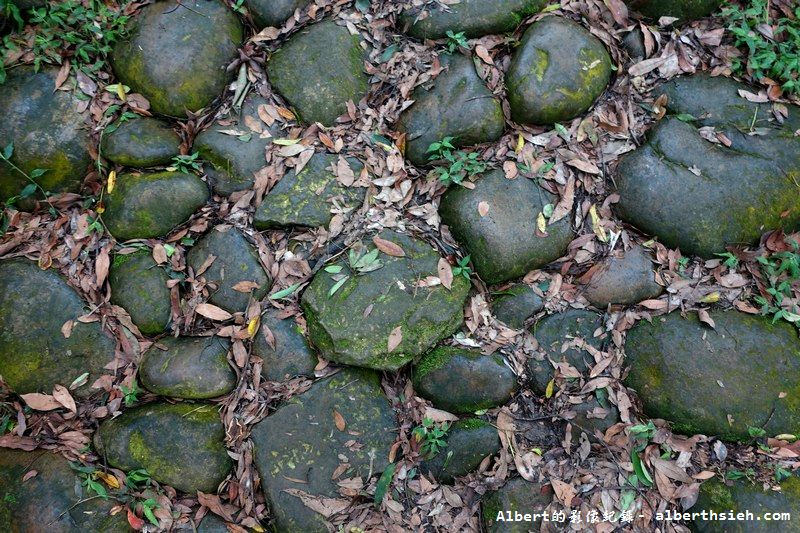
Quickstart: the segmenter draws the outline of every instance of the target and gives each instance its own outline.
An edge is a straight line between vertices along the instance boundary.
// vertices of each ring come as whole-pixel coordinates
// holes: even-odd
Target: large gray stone
[[[298,9],[303,8],[310,4],[312,0],[245,0],[245,4],[258,28],[262,28],[267,26],[280,27]]]
[[[528,318],[544,309],[544,301],[531,287],[524,283],[520,283],[506,289],[493,300],[492,305],[492,310],[496,318],[512,328],[521,329]]]
[[[501,512],[504,517],[509,510],[513,516],[515,512],[534,515],[543,512],[553,499],[551,486],[528,482],[522,478],[515,478],[510,480],[498,490],[487,493],[482,502],[482,515],[484,527],[488,533],[527,533],[538,530],[542,524],[541,518],[530,522],[510,522],[497,519]]]
[[[609,304],[632,305],[644,300],[658,297],[663,290],[662,286],[656,283],[653,268],[652,256],[642,247],[637,245],[626,251],[617,251],[602,262],[583,289],[583,293],[587,300],[597,307],[604,308]]]
[[[179,155],[181,140],[177,133],[167,124],[156,119],[142,117],[123,122],[117,126],[107,128],[102,135],[101,148],[101,155],[110,161],[127,167],[144,168],[169,164],[175,156]]]
[[[497,428],[483,420],[474,418],[457,421],[450,428],[446,437],[446,446],[432,457],[426,459],[421,463],[420,468],[423,473],[428,473],[439,482],[449,484],[453,483],[456,477],[464,476],[476,470],[482,461],[487,457],[493,455],[499,451],[501,446]]]
[[[155,335],[164,332],[171,317],[171,308],[170,291],[167,287],[169,276],[163,268],[156,264],[149,249],[130,254],[115,256],[109,273],[109,283],[111,287],[111,301],[125,309],[129,314],[133,322],[144,335]]]
[[[272,381],[282,381],[293,376],[312,376],[319,359],[309,345],[293,318],[279,319],[276,312],[266,312],[261,319],[261,328],[253,341],[252,353],[263,359],[262,376],[266,379]],[[274,346],[268,342],[265,327],[271,332]]]
[[[411,9],[400,15],[399,22],[404,31],[417,38],[436,39],[445,38],[448,31],[455,33],[464,32],[466,37],[473,38],[489,34],[508,33],[516,29],[525,18],[539,12],[547,3],[543,0],[462,0],[443,9],[438,6],[427,6],[423,9]]]
[[[716,10],[721,4],[723,0],[624,0],[631,8],[656,21],[662,17],[675,17],[683,21],[687,21],[707,16]]]

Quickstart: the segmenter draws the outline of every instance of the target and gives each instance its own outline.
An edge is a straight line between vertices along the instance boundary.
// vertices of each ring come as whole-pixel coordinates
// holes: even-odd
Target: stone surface
[[[588,352],[577,347],[571,347],[564,349],[564,345],[571,343],[576,339],[581,339],[591,346],[596,349],[602,349],[606,340],[604,336],[594,337],[594,332],[603,325],[602,316],[594,312],[586,310],[570,309],[564,312],[547,316],[538,321],[531,329],[539,344],[539,349],[545,355],[542,360],[532,358],[528,360],[527,368],[533,389],[540,394],[545,393],[547,385],[555,377],[555,370],[551,361],[557,363],[565,361],[582,373],[588,371],[587,361],[593,364],[594,359]]]
[[[291,226],[327,227],[332,218],[331,209],[336,206],[356,208],[362,203],[365,195],[365,188],[345,187],[338,182],[331,168],[337,165],[338,157],[323,153],[316,153],[298,175],[292,170],[288,171],[270,191],[256,210],[254,217],[254,226],[260,230]],[[357,178],[364,166],[356,158],[347,158],[348,163]]]
[[[195,112],[211,104],[213,100],[222,95],[230,76],[224,69],[237,55],[237,49],[243,38],[242,24],[229,7],[219,0],[194,0],[177,2],[161,0],[142,9],[131,26],[128,39],[117,43],[111,55],[112,66],[118,78],[134,92],[140,93],[149,100],[152,110],[163,115],[186,117],[188,111]]]
[[[368,88],[368,79],[364,69],[365,54],[360,45],[361,37],[352,35],[346,28],[329,19],[305,28],[293,36],[276,52],[270,58],[267,64],[267,72],[272,85],[295,109],[302,120],[310,123],[319,122],[325,125],[333,125],[337,117],[346,112],[346,101],[352,101],[356,104],[366,95]]]
[[[693,124],[671,117],[664,119],[649,132],[647,144],[622,158],[618,167],[616,182],[620,198],[617,209],[621,219],[654,236],[670,248],[679,247],[683,253],[708,257],[725,250],[726,245],[755,243],[764,232],[779,228],[789,231],[800,227],[800,191],[795,183],[800,175],[800,138],[793,135],[800,126],[800,109],[788,105],[789,116],[782,127],[772,120],[771,105],[752,103],[739,96],[738,90],[750,90],[747,86],[728,79],[697,75],[692,77],[678,78],[663,85],[653,96],[668,95],[668,110],[676,114],[690,115],[700,120]],[[731,141],[730,147],[705,141],[698,131],[699,126],[713,126]],[[748,135],[752,127],[759,135]]]
[[[36,169],[47,170],[37,181],[45,191],[54,193],[78,192],[91,162],[89,151],[89,129],[84,123],[87,114],[78,112],[79,102],[70,91],[55,91],[55,71],[48,69],[35,74],[31,68],[16,68],[9,71],[7,80],[2,86],[2,97],[0,101],[0,151],[13,143],[13,153],[10,161],[29,175]],[[30,182],[5,162],[0,162],[0,199],[6,199],[19,194]]]
[[[167,287],[169,277],[166,271],[153,260],[151,251],[147,249],[126,255],[115,255],[109,274],[109,281],[111,288],[111,302],[125,309],[129,314],[133,322],[144,335],[155,335],[164,332],[171,317],[170,291]]]
[[[94,445],[100,455],[109,465],[122,470],[146,469],[153,479],[193,495],[198,491],[215,494],[218,486],[229,473],[232,464],[224,445],[224,429],[217,409],[214,405],[184,403],[172,404],[157,402],[126,409],[120,416],[103,422],[94,437]]]
[[[607,402],[607,407],[603,407],[594,397],[578,405],[570,406],[570,411],[575,412],[575,417],[570,420],[572,427],[571,432],[574,443],[577,443],[581,433],[585,433],[590,439],[594,440],[598,432],[602,436],[608,428],[619,422],[619,411],[612,405]]]
[[[456,331],[463,322],[463,307],[470,285],[463,277],[456,277],[450,291],[440,285],[432,287],[415,287],[414,283],[428,276],[438,276],[437,267],[440,256],[429,244],[415,238],[387,230],[379,236],[402,247],[405,257],[393,257],[380,252],[381,268],[365,274],[355,275],[347,262],[342,258],[330,266],[342,266],[341,274],[350,276],[333,295],[329,293],[336,283],[331,274],[322,269],[303,293],[301,301],[308,327],[309,338],[326,359],[343,364],[386,370],[395,370],[426,352],[439,341]],[[398,327],[402,338],[394,350],[388,351],[389,336]]]
[[[4,448],[0,456],[0,530],[12,533],[33,532],[62,533],[81,533],[91,531],[107,533],[126,533],[132,531],[127,522],[125,513],[109,514],[116,502],[112,500],[106,501],[96,497],[81,485],[81,481],[63,457],[43,450],[26,452]],[[34,476],[24,481],[26,474]]]
[[[261,323],[262,325],[253,342],[252,352],[263,359],[262,376],[266,379],[272,381],[282,381],[293,376],[313,376],[318,359],[293,318],[279,319],[276,312],[268,312],[262,316]],[[274,347],[267,341],[266,328],[271,334],[274,341]]]
[[[210,512],[202,519],[202,520],[197,527],[197,533],[230,533],[230,530],[227,526],[226,522],[216,515]]]
[[[709,521],[697,520],[692,524],[692,531],[699,533],[790,533],[800,531],[800,527],[795,518],[800,512],[800,479],[794,475],[780,484],[781,491],[764,490],[762,484],[755,485],[745,481],[723,483],[714,478],[701,484],[697,502],[687,512],[698,513],[704,511],[723,513],[731,511],[735,513],[750,511],[756,517],[763,517],[765,513],[790,513],[792,521]]]
[[[769,436],[796,432],[800,426],[800,346],[796,329],[784,321],[772,324],[768,318],[731,311],[711,311],[710,316],[716,326],[716,331],[702,324],[694,313],[683,319],[678,312],[654,318],[652,324],[642,321],[628,332],[626,344],[626,360],[630,367],[627,384],[637,391],[648,416],[670,420],[676,432],[690,435],[698,433],[717,436],[727,440],[749,439],[748,426],[764,428]],[[691,385],[691,395],[685,392]]]
[[[495,298],[492,303],[492,309],[496,318],[512,328],[517,329],[524,327],[524,323],[528,318],[542,310],[544,307],[544,301],[531,287],[524,283],[519,283],[508,288]]]
[[[382,391],[378,374],[370,371],[350,368],[315,383],[306,393],[294,397],[272,414],[253,427],[252,436],[255,448],[255,462],[260,474],[265,493],[275,517],[277,530],[288,533],[322,532],[327,531],[322,517],[304,505],[296,491],[322,497],[339,497],[337,481],[361,475],[364,481],[369,474],[378,475],[388,466],[389,451],[397,436],[396,419],[389,402]],[[339,454],[344,455],[349,467],[334,480],[332,476],[342,463]],[[345,423],[343,432],[336,424],[336,412]]]
[[[622,40],[622,45],[632,59],[637,59],[635,58],[643,59],[647,56],[643,33],[639,28],[634,28],[634,29],[626,33]]]
[[[245,4],[253,19],[258,29],[268,26],[279,27],[299,9],[304,8],[312,2],[312,0],[245,0]]]
[[[715,11],[721,4],[723,0],[624,0],[631,8],[656,21],[662,17],[675,17],[683,21],[687,21],[704,17]]]
[[[103,215],[103,219],[109,231],[118,241],[162,237],[168,234],[172,229],[188,220],[193,213],[208,201],[209,194],[206,184],[196,175],[177,172],[159,172],[140,174],[123,174],[118,176],[115,188],[106,195],[106,210]]]
[[[256,300],[260,300],[269,291],[271,279],[262,266],[252,245],[238,229],[228,226],[218,226],[197,241],[187,254],[187,263],[196,272],[211,255],[217,257],[201,275],[207,282],[213,283],[218,287],[212,291],[208,301],[213,304],[231,312],[243,311],[247,306],[251,296]],[[244,281],[257,283],[258,287],[250,292],[241,292],[234,289],[237,284]]]
[[[424,18],[420,17],[421,10],[415,8],[402,13],[399,20],[400,25],[409,35],[422,39],[436,39],[445,38],[448,30],[454,33],[464,32],[467,38],[474,38],[489,34],[511,33],[527,17],[540,11],[547,3],[543,0],[463,0],[450,6],[448,10],[437,8],[427,8]]]
[[[228,363],[227,355],[230,345],[229,340],[218,337],[165,337],[152,346],[144,355],[139,367],[139,377],[143,386],[153,393],[174,398],[193,399],[209,399],[227,394],[234,388],[237,382],[236,374]],[[166,350],[161,349],[162,345]]]
[[[451,484],[456,477],[464,476],[476,470],[485,457],[493,455],[499,451],[501,445],[497,429],[489,423],[479,419],[473,418],[455,422],[451,427],[446,438],[447,446],[437,454],[421,463],[420,468],[423,473],[428,473],[440,483]]]
[[[444,223],[448,225],[452,234],[468,251],[479,275],[488,284],[498,283],[520,277],[561,257],[574,236],[569,221],[565,218],[547,227],[548,237],[536,236],[536,217],[547,203],[555,205],[557,200],[533,181],[522,177],[512,180],[506,179],[502,171],[494,170],[486,173],[477,180],[473,190],[462,187],[451,188],[443,197],[440,204],[439,213]],[[480,215],[478,208],[482,201],[488,203],[488,213],[484,216]]]
[[[506,83],[512,119],[518,123],[547,124],[569,120],[587,111],[604,91],[610,80],[612,71],[612,62],[605,45],[582,26],[566,18],[549,16],[533,24],[524,34],[506,75]]]
[[[88,383],[92,383],[103,373],[103,367],[113,359],[115,351],[115,341],[103,331],[99,322],[81,323],[76,320],[88,312],[88,306],[55,270],[42,270],[33,262],[23,259],[14,259],[0,262],[0,374],[11,389],[20,394],[39,392],[50,394],[57,383],[67,387],[82,374],[89,372]],[[74,322],[69,338],[63,337],[62,328],[69,320]],[[77,396],[89,395],[90,390],[87,385],[72,391]]]
[[[123,166],[139,168],[144,168],[169,164],[174,156],[179,155],[181,140],[177,133],[165,123],[156,119],[143,117],[125,121],[110,132],[108,127],[102,136],[101,147],[101,153],[104,158]]]
[[[280,130],[276,122],[271,128],[261,121],[258,115],[258,107],[267,103],[264,98],[256,94],[251,94],[244,100],[239,115],[234,110],[218,119],[224,123],[217,122],[196,136],[193,147],[205,162],[204,170],[217,194],[227,196],[234,192],[251,188],[255,181],[254,173],[266,165],[265,150]],[[232,131],[241,132],[243,135],[230,135]]]
[[[590,303],[599,308],[604,308],[609,304],[632,305],[644,300],[658,297],[663,292],[663,287],[656,282],[651,255],[642,247],[637,245],[626,251],[618,251],[604,260],[583,289],[583,294]]]
[[[437,408],[456,413],[472,412],[502,405],[511,398],[517,386],[516,374],[505,363],[500,354],[484,355],[477,351],[453,347],[438,347],[425,356],[414,367],[412,377],[415,390],[419,395],[430,400]]]
[[[494,141],[501,137],[505,128],[505,122],[500,102],[495,98],[478,75],[472,58],[456,54],[441,57],[442,66],[446,69],[436,77],[431,88],[424,86],[417,87],[410,97],[415,103],[401,115],[396,127],[400,131],[406,133],[406,156],[414,165],[425,166],[428,162],[428,149],[431,144],[447,137],[454,137],[452,144],[457,148]]]
[[[541,485],[529,482],[521,478],[515,478],[510,480],[498,490],[487,493],[482,502],[482,514],[484,527],[488,533],[526,533],[540,529],[542,519],[531,522],[506,522],[497,520],[498,513],[511,511],[512,515],[516,511],[523,514],[528,513],[541,513],[553,501],[552,491],[549,485]]]

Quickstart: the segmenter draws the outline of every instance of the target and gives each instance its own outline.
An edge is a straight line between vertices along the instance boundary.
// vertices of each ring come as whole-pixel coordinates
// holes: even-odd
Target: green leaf
[[[345,276],[333,285],[329,291],[329,296],[333,296],[349,278],[349,276]]]
[[[324,268],[325,271],[332,274],[337,274],[341,272],[343,268],[342,266],[338,265],[331,265]]]
[[[31,183],[24,187],[19,196],[22,198],[27,198],[34,194],[37,188],[36,184],[32,183]]]
[[[374,503],[376,507],[380,506],[387,492],[393,478],[396,468],[397,463],[391,463],[384,471],[377,483],[374,496]]]
[[[303,283],[296,283],[292,285],[273,294],[269,296],[269,299],[274,300],[281,299],[286,297],[294,293]]]
[[[650,488],[653,484],[653,481],[649,473],[646,468],[642,462],[640,456],[635,450],[631,450],[631,459],[634,469],[634,471],[637,477],[642,484]]]
[[[11,158],[13,154],[14,150],[14,146],[13,142],[11,142],[4,148],[3,153],[3,158],[7,160]]]

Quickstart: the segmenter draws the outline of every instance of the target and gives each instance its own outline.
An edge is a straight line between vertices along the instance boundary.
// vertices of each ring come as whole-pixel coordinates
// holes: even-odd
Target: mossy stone
[[[216,515],[209,512],[201,521],[197,528],[197,533],[230,533],[230,529],[228,527],[226,522]]]
[[[605,45],[582,26],[566,18],[549,16],[533,24],[524,34],[506,75],[506,82],[512,119],[518,123],[537,124],[550,124],[569,120],[587,111],[606,88],[611,78],[613,64]]]
[[[463,306],[471,284],[462,277],[456,277],[450,291],[440,285],[432,287],[414,287],[417,281],[428,276],[437,276],[437,265],[440,257],[436,250],[422,240],[391,231],[385,231],[379,236],[403,248],[404,257],[392,257],[385,254],[378,255],[383,267],[368,273],[356,275],[343,258],[330,265],[341,267],[341,273],[350,277],[334,293],[329,294],[336,283],[331,274],[323,270],[317,273],[302,296],[301,303],[305,314],[310,339],[326,359],[342,364],[385,370],[396,370],[427,351],[439,341],[455,332],[463,322]],[[393,351],[388,350],[389,335],[395,328],[400,328],[402,340]]]
[[[126,121],[110,132],[104,132],[101,143],[101,155],[106,159],[123,166],[138,168],[144,168],[170,164],[172,158],[179,154],[180,150],[181,139],[175,131],[166,124],[157,119],[141,117]]]
[[[477,74],[472,58],[457,54],[441,57],[442,65],[446,70],[436,77],[431,88],[423,86],[417,87],[411,95],[414,104],[401,115],[397,125],[398,130],[406,133],[406,156],[414,165],[423,166],[428,163],[428,149],[431,144],[447,137],[454,137],[452,144],[457,148],[494,141],[501,137],[506,126],[501,105]]]
[[[430,473],[439,483],[452,484],[456,477],[464,476],[477,469],[480,464],[486,457],[496,454],[500,449],[501,445],[497,429],[489,423],[479,419],[474,418],[458,421],[451,426],[446,438],[446,447],[430,458],[423,461],[420,468],[423,473]]]
[[[303,8],[310,4],[312,0],[245,0],[245,4],[255,23],[258,29],[269,26],[280,27],[289,18],[294,14],[297,9]]]
[[[0,456],[0,530],[11,533],[34,532],[61,533],[82,533],[90,531],[101,531],[105,533],[126,533],[132,531],[127,522],[125,512],[119,512],[112,516],[111,511],[116,502],[112,500],[103,500],[89,493],[65,459],[59,455],[42,450],[26,452],[4,448]],[[28,480],[22,479],[29,473],[34,474]]]
[[[174,398],[191,399],[209,399],[227,394],[236,386],[237,378],[235,373],[228,363],[227,354],[230,347],[230,341],[219,337],[168,337],[161,339],[146,352],[139,367],[139,377],[143,386],[153,393]]]
[[[53,193],[78,192],[91,162],[89,130],[86,124],[87,113],[79,111],[81,104],[71,91],[55,90],[56,71],[49,69],[36,73],[30,67],[10,69],[6,82],[2,86],[2,97],[0,101],[0,151],[13,143],[13,152],[10,161],[30,176],[35,169],[47,170],[44,174],[36,180],[44,190]],[[0,161],[0,198],[5,199],[18,195],[31,182],[5,162]]]
[[[144,7],[134,20],[127,39],[118,43],[111,54],[111,63],[118,78],[134,92],[140,93],[147,98],[153,111],[163,115],[184,117],[205,107],[223,93],[231,75],[226,70],[227,65],[237,57],[237,49],[243,38],[242,24],[229,7],[219,0],[196,0],[176,2],[172,0],[161,0]]]
[[[119,241],[163,237],[177,226],[185,222],[208,200],[209,194],[206,184],[196,175],[177,172],[158,172],[139,174],[123,174],[118,176],[115,188],[106,195],[106,210],[103,215],[103,220],[110,233]]]
[[[172,404],[156,402],[125,410],[121,416],[102,422],[94,437],[94,444],[98,452],[109,465],[127,471],[138,469],[146,469],[153,479],[192,495],[198,491],[213,493],[228,474],[233,464],[224,446],[225,432],[217,409],[214,405],[184,403]]]
[[[337,205],[343,207],[356,208],[362,203],[365,195],[365,188],[347,187],[340,184],[331,169],[337,165],[337,157],[330,154],[319,153],[312,156],[299,174],[293,171],[287,172],[266,196],[254,214],[254,226],[260,230],[291,226],[327,227],[332,218],[331,208]],[[347,158],[348,164],[357,177],[362,170],[364,165],[355,158]]]
[[[594,332],[603,325],[603,316],[587,310],[570,309],[564,312],[547,316],[538,321],[531,329],[545,357],[541,360],[534,358],[528,359],[527,368],[533,389],[540,394],[545,393],[547,385],[555,377],[555,370],[551,361],[556,363],[565,361],[582,373],[587,371],[590,365],[586,362],[593,364],[594,360],[590,354],[584,350],[574,347],[563,350],[563,345],[575,339],[581,339],[591,346],[596,349],[602,349],[606,341],[606,335],[594,337]]]
[[[696,513],[706,512],[727,513],[732,511],[736,514],[750,511],[756,517],[762,517],[767,513],[789,513],[793,520],[785,521],[770,521],[756,520],[742,521],[696,520],[690,524],[691,530],[696,533],[800,533],[800,526],[794,518],[800,514],[800,479],[794,475],[780,484],[781,491],[765,490],[761,484],[752,484],[747,481],[722,482],[715,479],[707,481],[701,485],[697,502],[685,512]]]
[[[487,493],[481,502],[483,523],[487,533],[526,533],[539,529],[542,523],[541,519],[530,521],[508,522],[497,518],[510,511],[513,516],[516,511],[522,514],[541,514],[552,501],[552,492],[550,486],[529,482],[521,478],[515,478],[510,480],[498,490]]]
[[[544,307],[544,301],[530,286],[524,283],[519,283],[508,288],[500,295],[495,298],[492,303],[492,310],[496,318],[512,328],[517,329],[523,328],[525,322],[528,318],[542,310]]]
[[[672,117],[664,119],[650,131],[647,144],[622,158],[618,167],[616,182],[620,196],[617,211],[623,220],[652,235],[670,248],[680,248],[684,254],[709,258],[725,250],[727,245],[753,245],[764,232],[780,228],[790,232],[800,227],[800,190],[796,184],[800,171],[800,138],[793,134],[800,126],[800,112],[796,106],[788,106],[789,116],[782,126],[771,119],[771,105],[750,103],[739,96],[738,91],[749,87],[730,80],[700,75],[668,81],[657,94],[668,94],[668,108],[671,112],[693,116],[699,119],[695,125]],[[731,141],[730,147],[705,141],[696,126],[713,126]],[[758,135],[749,135],[750,127],[758,128]]]
[[[448,31],[455,33],[464,32],[467,38],[476,38],[484,35],[509,33],[517,28],[523,19],[540,11],[548,3],[543,0],[463,0],[448,6],[447,10],[437,7],[428,7],[423,10],[413,8],[402,13],[399,19],[400,27],[410,35],[422,39],[438,39],[445,38]],[[420,17],[424,10],[426,15]]]
[[[520,177],[513,180],[506,179],[503,171],[493,170],[482,175],[475,183],[475,188],[453,187],[442,198],[439,209],[439,213],[444,223],[448,225],[452,234],[469,253],[479,275],[488,284],[498,283],[520,277],[557,259],[565,253],[574,235],[567,217],[546,228],[548,234],[545,238],[536,235],[537,214],[541,212],[546,204],[556,204],[556,199],[532,180]],[[484,217],[479,214],[479,205],[483,202],[488,203],[489,211]]]
[[[397,436],[397,425],[394,413],[388,400],[383,393],[378,374],[367,370],[346,368],[333,376],[316,382],[307,392],[293,398],[253,427],[252,434],[255,450],[255,463],[259,472],[266,497],[275,516],[275,526],[278,531],[290,533],[327,532],[323,518],[305,505],[297,495],[287,491],[297,490],[319,497],[340,497],[337,482],[343,479],[361,476],[366,482],[368,476],[380,474],[389,464],[389,451]],[[349,467],[334,480],[333,473],[345,462]],[[337,426],[337,412],[345,424],[343,432]]]
[[[684,22],[707,16],[713,12],[722,4],[722,0],[625,0],[630,7],[644,15],[656,21],[662,17],[675,17]]]
[[[212,254],[216,258],[201,276],[217,286],[209,298],[209,302],[233,313],[243,311],[247,306],[251,298],[258,300],[265,296],[270,287],[271,281],[270,277],[261,264],[254,248],[238,229],[228,226],[215,228],[198,240],[187,254],[187,264],[197,271]],[[234,286],[243,281],[254,282],[259,286],[249,293],[235,290]]]
[[[33,262],[23,259],[13,259],[0,262],[0,374],[11,389],[20,394],[36,392],[51,393],[55,384],[67,386],[84,373],[90,373],[87,382],[91,385],[103,372],[103,368],[113,359],[115,352],[115,341],[103,331],[100,322],[83,323],[76,320],[87,312],[88,306],[55,270],[42,270]],[[74,321],[69,337],[65,338],[62,328],[67,321]],[[89,386],[84,386],[73,391],[73,395],[84,396],[90,393]]]
[[[262,376],[266,379],[272,381],[282,381],[293,376],[313,376],[318,359],[293,318],[280,319],[275,312],[270,311],[263,315],[261,319],[262,325],[253,342],[252,352],[263,359]],[[274,349],[267,341],[264,328],[268,328],[272,334],[274,341]]]
[[[630,249],[615,253],[604,260],[583,289],[583,293],[587,300],[599,308],[604,308],[609,304],[632,305],[644,300],[658,297],[663,292],[663,287],[656,282],[653,267],[652,257],[643,247],[636,245]]]
[[[783,321],[772,324],[768,318],[750,315],[736,311],[710,311],[716,329],[703,325],[694,313],[683,319],[678,312],[653,318],[652,323],[641,321],[628,332],[626,346],[627,363],[631,365],[626,384],[638,392],[646,413],[653,418],[663,418],[672,422],[675,432],[689,435],[698,434],[713,435],[730,441],[750,438],[747,427],[763,427],[769,436],[800,431],[800,343],[797,332],[791,325]]]
[[[577,442],[580,437],[581,433],[585,433],[592,440],[596,440],[596,433],[603,435],[607,429],[620,421],[618,409],[609,403],[606,407],[601,406],[599,402],[595,398],[591,398],[578,405],[570,406],[570,410],[575,412],[575,417],[570,420],[572,425],[571,432],[573,442]]]
[[[154,261],[149,249],[126,255],[115,255],[109,274],[109,281],[111,288],[111,301],[128,312],[132,321],[144,335],[156,335],[164,332],[171,317],[171,309],[170,290],[166,287],[169,280],[168,273]]]
[[[346,112],[346,101],[352,101],[357,104],[366,94],[368,89],[368,78],[364,70],[365,55],[360,45],[361,37],[351,34],[346,27],[337,25],[332,19],[309,26],[290,38],[267,62],[267,71],[271,84],[295,109],[302,120],[310,123],[319,122],[327,126],[333,125],[338,117]]]
[[[499,354],[484,355],[477,351],[453,347],[438,347],[425,356],[413,368],[413,382],[415,390],[419,395],[430,400],[437,408],[456,413],[464,413],[477,411],[502,405],[511,398],[517,387],[516,375],[505,363]]]

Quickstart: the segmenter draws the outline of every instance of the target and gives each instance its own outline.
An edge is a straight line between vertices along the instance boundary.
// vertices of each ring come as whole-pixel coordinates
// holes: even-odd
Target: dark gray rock
[[[311,0],[245,0],[245,4],[255,23],[258,29],[268,26],[279,27],[298,9],[304,8],[311,3]]]
[[[440,483],[451,484],[456,477],[464,476],[477,469],[481,462],[487,457],[493,455],[499,451],[501,445],[497,428],[480,419],[473,418],[456,422],[451,427],[446,438],[447,446],[431,458],[427,458],[421,463],[420,468],[422,472],[431,474]]]
[[[209,512],[202,520],[197,527],[197,533],[230,533],[230,529],[227,527],[227,523],[217,516]]]
[[[548,485],[541,485],[529,482],[521,478],[513,478],[498,490],[487,493],[482,502],[482,514],[484,527],[488,533],[526,533],[530,531],[539,529],[542,523],[541,519],[531,522],[510,522],[497,520],[499,513],[514,512],[534,514],[543,512],[546,507],[552,502],[552,488]]]
[[[592,398],[578,405],[570,406],[570,411],[575,412],[575,417],[570,420],[572,427],[571,431],[573,442],[577,442],[581,433],[585,433],[591,439],[596,439],[597,432],[602,436],[608,428],[619,422],[619,412],[613,405],[601,406],[596,399]]]
[[[109,131],[108,127],[103,134],[101,144],[101,155],[110,161],[127,167],[144,168],[170,164],[173,157],[179,155],[181,140],[177,133],[166,124],[156,119],[143,117],[126,121]]]
[[[626,33],[622,40],[622,45],[632,59],[644,59],[646,56],[646,49],[643,35],[641,29],[636,28]]]
[[[497,296],[492,303],[492,309],[496,318],[512,328],[517,329],[521,329],[524,325],[525,320],[542,310],[544,307],[544,301],[531,287],[524,283],[520,283],[510,287]]]
[[[704,17],[715,11],[721,4],[723,0],[624,0],[631,8],[656,21],[662,17],[676,17],[682,22]]]
[[[583,293],[587,300],[599,308],[604,308],[609,304],[632,305],[644,300],[658,297],[663,292],[663,287],[656,282],[653,269],[652,256],[642,247],[637,245],[626,251],[619,251],[605,259],[583,289]]]
[[[166,287],[169,277],[165,270],[156,264],[149,249],[130,254],[115,256],[109,273],[109,281],[111,288],[111,301],[125,309],[129,314],[133,322],[144,335],[155,335],[163,333],[171,317],[170,290]]]
[[[410,35],[418,38],[437,39],[446,37],[447,30],[455,33],[464,32],[466,37],[473,38],[489,34],[508,33],[516,29],[525,18],[539,12],[547,3],[543,0],[461,0],[460,2],[449,6],[448,10],[435,7],[423,9],[411,9],[401,14],[399,21],[401,28]]]
[[[318,359],[300,330],[293,318],[279,319],[276,312],[268,312],[262,316],[261,323],[262,325],[253,342],[252,352],[263,359],[262,376],[266,379],[272,381],[282,381],[293,376],[313,376]],[[274,348],[267,340],[265,328],[269,329],[274,340]]]

